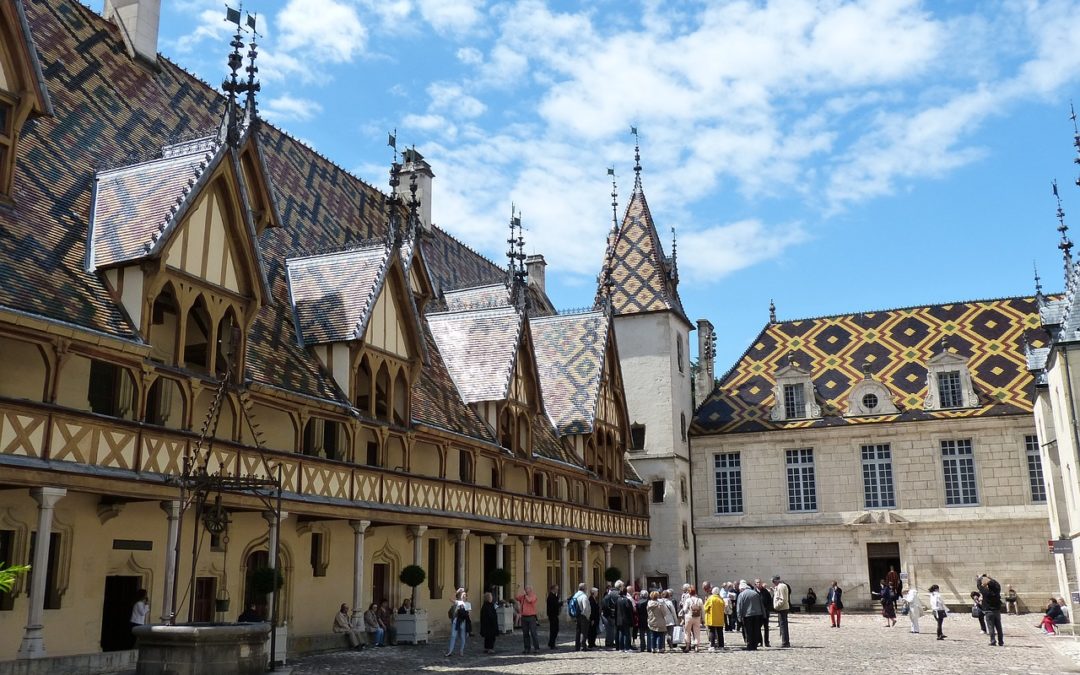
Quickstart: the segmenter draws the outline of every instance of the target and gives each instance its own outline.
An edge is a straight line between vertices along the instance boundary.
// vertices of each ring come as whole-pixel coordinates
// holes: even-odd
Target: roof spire
[[[395,148],[394,159],[389,170],[389,182],[390,190],[389,194],[383,198],[388,210],[387,245],[394,248],[399,247],[402,241],[402,233],[399,224],[399,207],[401,202],[398,190],[400,179],[401,164],[397,160],[397,153]]]
[[[420,202],[417,196],[418,189],[417,176],[416,172],[412,172],[410,182],[409,218],[407,226],[408,230],[406,236],[410,239],[414,236],[418,229],[419,223],[419,214]]]
[[[512,202],[507,252],[508,260],[508,277],[507,284],[509,288],[511,304],[521,310],[526,310],[526,285],[527,271],[524,264],[525,260],[523,230],[521,223],[521,213]]]
[[[1073,123],[1074,129],[1074,147],[1076,148],[1078,156],[1074,159],[1074,163],[1080,165],[1080,129],[1077,124],[1077,116],[1075,110],[1071,101],[1070,102],[1070,118]],[[1080,186],[1080,176],[1078,176],[1075,182],[1077,186]]]
[[[777,323],[776,307],[772,299],[770,299],[769,308],[769,323],[773,324]]]
[[[1033,262],[1035,289],[1035,299],[1038,305],[1042,305],[1045,299],[1043,293],[1040,276],[1038,272],[1037,263]]]
[[[640,148],[638,128],[632,124],[630,128],[632,134],[635,138],[635,165],[634,169],[635,175],[635,183],[634,188],[635,192],[641,192],[642,188],[641,181],[641,173],[642,169],[640,161]]]
[[[671,268],[669,272],[669,276],[674,283],[678,283],[677,251],[677,240],[675,227],[671,226],[672,241],[672,245]]]
[[[248,74],[246,89],[245,114],[249,125],[257,120],[257,104],[255,94],[261,90],[261,83],[255,79],[259,69],[255,64],[257,56],[257,38],[262,36],[256,31],[257,15],[248,12],[246,22],[251,34],[248,53],[249,63],[245,70]]]
[[[616,176],[614,167],[609,167],[607,170],[608,175],[611,176],[612,191],[611,194],[612,200],[611,204],[612,208],[612,224],[610,232],[613,233],[617,233],[618,228],[617,205],[617,191]]]
[[[1063,256],[1065,279],[1067,289],[1071,286],[1072,270],[1072,260],[1071,251],[1073,244],[1067,235],[1068,227],[1065,222],[1065,213],[1062,207],[1061,201],[1056,180],[1052,181],[1052,191],[1057,203],[1056,216],[1060,225],[1056,228],[1062,237],[1057,247],[1062,251]]]
[[[230,45],[233,49],[228,56],[228,65],[231,72],[223,81],[221,88],[227,95],[227,103],[223,122],[225,143],[235,148],[239,142],[240,132],[239,127],[240,121],[237,106],[237,96],[247,90],[247,84],[239,81],[238,73],[243,64],[243,58],[240,50],[245,46],[242,37],[241,15],[242,3],[239,10],[226,6],[226,14],[225,21],[235,24],[236,30]]]

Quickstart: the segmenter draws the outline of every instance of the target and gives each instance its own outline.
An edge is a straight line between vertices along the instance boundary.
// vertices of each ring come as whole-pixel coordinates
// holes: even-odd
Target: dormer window
[[[892,400],[892,395],[886,386],[882,383],[873,379],[870,370],[870,363],[863,365],[864,378],[855,384],[848,396],[846,417],[895,414],[899,412]]]
[[[927,393],[923,408],[929,411],[979,407],[978,397],[973,387],[972,380],[968,366],[968,359],[948,349],[947,345],[943,340],[942,350],[928,361]]]
[[[774,391],[775,402],[770,415],[772,421],[780,421],[806,419],[811,419],[821,417],[821,409],[815,399],[813,382],[808,371],[800,369],[789,355],[787,364],[779,369],[776,373],[776,384]]]

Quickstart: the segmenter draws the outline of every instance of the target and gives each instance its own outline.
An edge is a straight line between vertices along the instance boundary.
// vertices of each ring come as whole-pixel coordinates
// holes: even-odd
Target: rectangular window
[[[817,509],[816,496],[816,485],[813,458],[813,450],[809,448],[786,450],[786,457],[789,509],[791,511],[813,511]]]
[[[784,401],[785,419],[797,419],[805,416],[805,399],[804,384],[784,385],[783,389]]]
[[[682,525],[682,532],[683,548],[688,550],[689,546],[688,524],[684,522]]]
[[[945,486],[946,505],[972,505],[978,503],[976,480],[972,444],[970,438],[961,440],[941,440],[942,457]]]
[[[645,441],[645,433],[646,429],[645,425],[639,424],[631,424],[631,442],[630,449],[639,450],[644,449]]]
[[[962,403],[961,380],[959,371],[947,371],[938,373],[939,404],[941,408],[957,408],[962,407]]]
[[[721,514],[734,514],[741,513],[743,509],[743,499],[741,485],[741,474],[740,453],[719,453],[714,456],[714,462],[716,497],[716,513]]]
[[[317,532],[312,532],[310,539],[310,562],[312,569],[312,573],[314,577],[321,577],[326,575],[326,565],[323,559],[323,533]]]
[[[1040,449],[1038,443],[1038,439],[1036,435],[1027,435],[1025,438],[1025,445],[1028,471],[1032,497],[1032,502],[1046,502],[1047,498],[1041,463]]]
[[[863,445],[861,451],[865,508],[896,508],[891,457],[890,444]]]
[[[659,481],[654,481],[651,483],[652,489],[652,503],[663,503],[665,498],[665,482],[661,480]]]

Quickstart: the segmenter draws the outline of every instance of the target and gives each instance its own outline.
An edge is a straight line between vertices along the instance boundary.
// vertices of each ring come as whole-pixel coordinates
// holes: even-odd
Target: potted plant
[[[495,568],[488,573],[487,580],[490,585],[496,601],[501,601],[502,597],[503,589],[511,580],[511,575],[509,571],[503,568]],[[513,631],[513,624],[514,608],[512,602],[499,602],[497,608],[498,628],[501,633],[508,633]]]
[[[426,612],[417,607],[417,587],[427,579],[426,571],[418,565],[412,564],[404,567],[399,574],[399,581],[411,588],[411,610],[409,614],[400,614],[396,615],[397,641],[401,643],[406,642],[414,644],[422,642],[426,643],[428,633]]]
[[[613,585],[617,581],[621,580],[622,576],[621,570],[617,567],[611,566],[606,569],[604,575],[607,582]]]
[[[284,579],[280,571],[276,568],[264,567],[259,567],[252,570],[250,576],[250,582],[252,591],[257,595],[264,596],[274,593],[282,587],[284,583]]]

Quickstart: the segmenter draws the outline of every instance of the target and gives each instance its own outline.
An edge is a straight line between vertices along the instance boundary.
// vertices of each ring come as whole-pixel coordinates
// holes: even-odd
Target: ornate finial
[[[671,269],[669,273],[669,278],[677,284],[678,280],[677,253],[677,241],[675,228],[671,226],[672,243]]]
[[[523,229],[521,222],[521,213],[512,203],[507,252],[508,260],[508,278],[507,282],[510,292],[511,304],[524,312],[527,308],[527,299],[526,286],[527,272],[525,264]]]
[[[943,336],[940,342],[941,353],[949,353],[948,341],[948,336]]]
[[[263,37],[256,31],[257,15],[248,12],[246,22],[251,34],[248,53],[249,63],[245,70],[248,74],[246,89],[245,114],[249,124],[257,120],[257,104],[255,94],[261,90],[261,84],[256,79],[258,69],[255,63],[257,56],[257,43],[256,38]]]
[[[864,361],[861,367],[861,369],[864,375],[864,379],[869,380],[873,379],[871,372],[871,365],[868,361]]]
[[[508,248],[506,253],[508,262],[507,273],[507,286],[512,287],[516,277],[517,267],[515,248],[516,238],[515,234],[516,220],[516,206],[512,202],[511,209],[511,217],[509,223],[509,234],[507,240]]]
[[[1074,129],[1074,146],[1077,151],[1077,156],[1074,160],[1074,163],[1080,165],[1080,129],[1077,124],[1077,116],[1071,100],[1070,102],[1070,118],[1073,123]],[[1075,181],[1078,187],[1080,185],[1080,176]]]
[[[794,352],[789,351],[786,358],[788,366],[796,367],[797,365],[794,359]]]
[[[1067,235],[1068,227],[1065,222],[1065,213],[1062,207],[1061,201],[1056,180],[1052,181],[1052,191],[1057,203],[1056,216],[1060,225],[1056,228],[1062,237],[1057,247],[1063,252],[1063,257],[1066,287],[1070,285],[1072,265],[1071,251],[1073,244]]]
[[[226,5],[226,16],[225,21],[235,24],[236,30],[230,45],[233,49],[228,58],[228,65],[231,72],[222,83],[222,91],[227,94],[227,103],[224,122],[225,131],[224,138],[225,142],[231,146],[236,147],[240,138],[239,125],[239,117],[237,109],[237,96],[247,90],[247,84],[240,82],[238,74],[243,64],[243,58],[240,50],[245,46],[242,37],[241,17],[242,3],[240,9],[232,9]]]
[[[388,146],[393,148],[393,161],[395,164],[398,163],[398,153],[396,145],[397,141],[397,134],[396,127],[393,131],[388,134]]]
[[[634,169],[635,175],[635,184],[634,186],[635,192],[640,192],[642,188],[641,183],[641,173],[642,169],[640,161],[640,150],[639,135],[637,127],[632,125],[630,128],[632,133],[635,138],[635,165]]]
[[[1033,262],[1035,289],[1035,298],[1038,304],[1042,304],[1044,300],[1043,290],[1041,284],[1041,279],[1037,269],[1037,265],[1034,260]]]
[[[396,151],[395,160],[391,165],[389,172],[390,193],[383,199],[388,211],[387,245],[394,248],[400,247],[402,239],[402,233],[399,224],[399,208],[401,200],[397,189],[400,183],[401,164],[396,161]]]
[[[776,307],[772,299],[770,299],[769,308],[769,323],[773,324],[777,323]]]
[[[418,188],[416,172],[412,172],[410,182],[409,218],[407,235],[410,239],[415,235],[419,224],[419,214],[420,202],[417,196]]]
[[[609,167],[607,170],[608,175],[611,176],[612,191],[611,194],[612,200],[611,204],[612,208],[612,220],[611,233],[616,233],[618,229],[617,208],[617,191],[616,176],[614,167]]]

